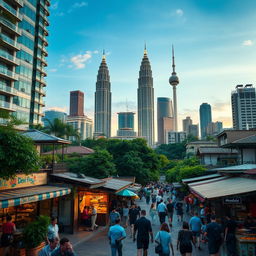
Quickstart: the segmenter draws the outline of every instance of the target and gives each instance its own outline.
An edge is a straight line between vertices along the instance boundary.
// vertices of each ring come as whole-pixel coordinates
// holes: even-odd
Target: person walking
[[[114,208],[111,212],[109,216],[110,222],[110,226],[117,224],[116,223],[116,221],[115,223],[116,219],[121,219],[120,213]]]
[[[166,204],[167,209],[167,212],[169,224],[170,225],[172,224],[173,216],[174,208],[174,204],[171,200],[170,198],[167,205]]]
[[[170,230],[168,226],[168,224],[164,223],[161,226],[160,230],[157,234],[155,238],[155,242],[159,244],[161,244],[162,248],[162,252],[158,255],[163,256],[169,256],[170,254],[170,249],[171,247],[172,255],[174,256],[174,251],[172,243],[171,235],[170,234]]]
[[[47,241],[49,245],[50,241],[50,240],[54,240],[57,237],[59,240],[59,228],[57,223],[57,219],[56,217],[52,217],[51,220],[51,224],[48,226]]]
[[[237,224],[235,220],[231,219],[231,218],[228,214],[226,217],[225,233],[224,236],[224,240],[226,244],[227,252],[227,256],[237,256],[236,238],[235,234],[236,232]]]
[[[69,240],[70,239],[63,237],[60,241],[60,246],[51,253],[51,256],[76,256],[76,255],[73,249],[72,245]]]
[[[2,226],[1,246],[4,247],[4,256],[9,254],[9,248],[12,243],[13,239],[13,235],[16,230],[16,226],[15,225],[12,221],[12,217],[8,214],[7,213],[6,220],[6,224],[5,222]]]
[[[128,222],[129,210],[127,203],[124,203],[123,208],[123,213],[122,220],[124,227],[127,227],[128,226]]]
[[[196,247],[200,250],[201,250],[200,243],[200,239],[202,224],[202,222],[198,215],[198,212],[195,212],[193,217],[190,220],[189,225],[191,230],[193,234],[194,239]]]
[[[130,234],[131,239],[133,237],[134,229],[134,225],[139,215],[140,215],[139,211],[134,204],[133,204],[130,209],[128,215],[129,213],[129,221],[131,236]]]
[[[159,193],[156,197],[157,206],[157,208],[160,203],[161,203],[162,197]]]
[[[40,251],[38,254],[38,256],[51,256],[52,252],[58,247],[59,240],[56,236],[55,239],[49,241],[50,243],[44,246],[45,247],[41,250]]]
[[[161,198],[160,204],[157,206],[158,216],[159,214],[159,220],[162,225],[165,221],[166,214],[167,212],[167,208],[165,204]]]
[[[97,223],[96,225],[97,215],[97,210],[94,206],[93,204],[92,206],[92,211],[91,220],[92,224],[91,227],[91,231],[95,231],[93,230],[98,228],[98,227]]]
[[[208,248],[210,256],[219,256],[219,253],[220,247],[222,243],[221,231],[221,227],[216,221],[216,217],[217,216],[213,215],[211,217],[211,223],[209,223],[206,227],[205,237],[206,235],[208,239]]]
[[[193,238],[193,234],[189,229],[189,225],[187,222],[183,222],[182,230],[179,231],[178,235],[177,246],[177,250],[180,250],[181,255],[184,256],[191,256],[192,254],[192,243],[195,244],[195,242]]]
[[[110,242],[111,250],[111,254],[112,256],[116,256],[118,253],[118,256],[122,256],[122,240],[126,238],[126,233],[124,229],[120,224],[121,219],[116,219],[115,221],[115,225],[111,226],[108,233],[108,237]]]
[[[157,213],[156,207],[154,203],[152,203],[149,211],[149,214],[151,218],[152,226],[155,222],[155,221]]]
[[[148,255],[147,250],[148,252],[149,242],[149,234],[151,237],[151,241],[153,244],[153,236],[151,223],[146,217],[146,212],[147,211],[143,210],[141,212],[141,217],[135,222],[134,229],[133,241],[135,241],[136,234],[138,231],[137,238],[137,256],[146,256]],[[143,250],[143,255],[142,253]]]
[[[177,216],[178,217],[178,221],[181,221],[182,223],[183,219],[183,203],[179,201],[180,202],[177,202],[175,207]]]

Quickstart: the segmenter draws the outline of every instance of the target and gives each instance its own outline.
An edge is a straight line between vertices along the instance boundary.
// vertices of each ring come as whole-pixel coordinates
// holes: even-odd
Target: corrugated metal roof
[[[210,174],[212,175],[208,175],[196,177],[187,179],[182,179],[182,182],[185,183],[189,183],[199,181],[207,180],[219,177],[221,177],[221,175],[219,174]]]
[[[134,182],[122,180],[114,178],[108,178],[106,179],[102,179],[106,182],[102,187],[112,190],[117,191],[122,189],[125,188],[133,183]]]
[[[86,155],[94,153],[94,150],[83,146],[68,146],[63,149],[63,153],[68,155],[71,154],[75,153],[77,154]],[[55,154],[62,154],[62,150],[61,148],[56,150],[55,149]],[[53,154],[53,151],[48,151],[50,152],[42,153],[47,155],[49,154]]]
[[[244,171],[252,169],[256,169],[256,164],[243,164],[243,165],[227,166],[228,167],[219,168],[211,169],[211,171]]]
[[[31,139],[36,143],[48,143],[65,144],[70,144],[71,142],[55,136],[44,133],[41,131],[34,129],[30,130],[28,130],[24,132],[22,132],[22,136],[23,135]]]
[[[256,179],[252,179],[240,177],[229,177],[231,178],[226,178],[221,180],[217,180],[214,182],[210,182],[199,184],[194,183],[190,184],[189,185],[190,188],[192,192],[194,192],[199,195],[206,199],[211,199],[215,198],[241,194],[252,192],[256,191]]]
[[[251,135],[253,136],[248,136],[248,137],[236,140],[231,143],[232,144],[256,144],[256,135]]]
[[[237,150],[233,150],[225,148],[213,147],[200,147],[198,150],[200,154],[238,154],[238,151]]]
[[[105,181],[100,179],[90,177],[80,174],[80,175],[75,173],[67,172],[63,173],[55,173],[50,175],[52,176],[59,179],[69,181],[72,183],[73,182],[80,183],[82,186],[83,184],[88,186],[97,185],[101,186],[101,185],[105,184]]]
[[[217,145],[217,142],[211,141],[193,141],[186,144],[208,144]]]

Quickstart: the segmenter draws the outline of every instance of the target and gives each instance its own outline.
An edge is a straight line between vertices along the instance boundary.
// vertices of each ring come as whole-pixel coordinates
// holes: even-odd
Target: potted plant
[[[23,237],[26,249],[26,255],[29,256],[37,256],[39,251],[44,247],[47,234],[48,227],[50,223],[50,218],[47,216],[39,216],[36,220],[28,224],[25,228],[23,232]]]

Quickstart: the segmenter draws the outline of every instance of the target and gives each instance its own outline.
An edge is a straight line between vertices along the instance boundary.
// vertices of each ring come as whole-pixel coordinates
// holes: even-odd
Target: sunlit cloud
[[[46,108],[46,110],[50,110],[62,112],[67,112],[67,107],[59,107],[54,106]]]
[[[181,17],[182,16],[184,15],[184,11],[181,9],[177,9],[176,11],[176,15]]]
[[[73,4],[67,12],[70,13],[74,11],[76,9],[78,9],[82,7],[88,6],[88,3],[83,1],[81,2],[77,2]]]
[[[70,60],[74,65],[76,69],[81,69],[85,67],[86,62],[90,59],[91,59],[92,55],[91,52],[88,51],[84,54],[80,54],[73,56]]]
[[[57,72],[57,69],[56,68],[52,68],[52,69],[47,70],[50,72]]]
[[[242,45],[247,46],[252,46],[254,44],[252,40],[244,40],[242,44]]]

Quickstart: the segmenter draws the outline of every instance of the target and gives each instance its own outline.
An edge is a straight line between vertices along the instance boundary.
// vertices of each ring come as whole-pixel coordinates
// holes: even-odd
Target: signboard
[[[241,204],[242,202],[242,201],[241,197],[226,197],[228,198],[223,198],[223,203],[226,204]]]
[[[47,173],[34,173],[30,175],[20,174],[17,175],[17,176],[12,179],[7,180],[1,179],[0,180],[0,191],[3,190],[11,189],[28,187],[47,184]]]

